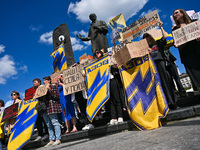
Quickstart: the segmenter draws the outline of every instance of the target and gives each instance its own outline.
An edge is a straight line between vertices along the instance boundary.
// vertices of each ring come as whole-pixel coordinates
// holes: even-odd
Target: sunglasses
[[[13,96],[18,95],[14,93],[12,94],[10,95]]]
[[[96,54],[99,54],[101,52],[97,51]]]

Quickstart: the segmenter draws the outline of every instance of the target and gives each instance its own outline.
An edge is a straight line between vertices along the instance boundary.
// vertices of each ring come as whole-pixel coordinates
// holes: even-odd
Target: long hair
[[[19,92],[15,91],[12,91],[11,93],[11,97],[13,93],[14,93],[20,97],[17,98],[21,100]]]
[[[145,33],[144,35],[143,33],[143,39],[147,37],[151,37],[150,38],[149,42],[147,41],[150,48],[151,48],[156,45],[157,45],[157,44],[155,40],[149,33]]]
[[[1,105],[2,103],[1,107],[4,107],[5,105],[3,100],[0,100]]]
[[[182,13],[183,14],[183,18],[185,23],[188,24],[192,22],[191,19],[184,9],[175,9],[173,12],[173,18],[177,26],[180,26],[180,23],[176,20],[174,18],[174,12],[177,10],[179,10],[181,14]]]

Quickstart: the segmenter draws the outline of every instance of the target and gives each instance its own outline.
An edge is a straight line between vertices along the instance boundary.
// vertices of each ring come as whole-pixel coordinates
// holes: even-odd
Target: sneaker
[[[37,142],[35,141],[40,141],[42,138],[43,137],[39,136],[33,141]]]
[[[118,123],[123,123],[124,122],[122,117],[119,117],[118,119]]]
[[[89,125],[85,125],[82,129],[83,130],[88,130],[93,128],[95,127],[91,124],[87,124]]]
[[[117,125],[118,123],[117,119],[111,119],[109,123],[107,124],[110,125]]]
[[[46,148],[53,145],[54,142],[50,142],[44,146]]]
[[[62,143],[60,141],[56,141],[51,145],[53,146],[60,145]]]
[[[49,135],[48,137],[48,134],[47,134],[43,136],[42,139],[43,140],[44,140],[48,139]]]

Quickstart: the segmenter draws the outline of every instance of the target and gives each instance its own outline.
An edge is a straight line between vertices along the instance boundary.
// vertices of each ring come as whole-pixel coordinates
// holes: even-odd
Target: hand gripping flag
[[[24,145],[28,143],[28,142],[31,138],[32,134],[34,130],[35,124],[37,117],[38,114],[37,113],[36,107],[38,103],[38,100],[36,99],[32,99],[25,101],[23,100],[21,103],[20,109],[13,128],[11,134],[9,138],[8,145],[8,150],[16,150],[21,149]]]
[[[122,29],[126,27],[126,23],[124,19],[124,18],[122,13],[118,15],[110,20],[108,24],[111,28],[112,30],[117,29],[118,30],[121,37],[119,40],[119,41],[123,41],[122,33]]]
[[[161,126],[160,119],[165,117],[169,109],[166,100],[165,96],[162,89],[160,79],[157,70],[153,61],[150,55],[149,54],[145,56],[140,58],[133,59],[126,63],[120,70],[121,77],[124,85],[126,99],[127,109],[130,117],[133,123],[141,130],[153,129],[157,128]]]
[[[59,48],[50,55],[54,58],[53,65],[54,72],[59,71],[63,71],[61,70],[67,69],[67,62],[65,54],[64,45],[63,43],[58,47]]]
[[[87,86],[88,90],[88,96],[86,112],[88,118],[92,123],[92,121],[96,114],[99,110],[106,102],[109,98],[109,75],[110,71],[109,60],[109,56],[108,54],[98,60],[97,59],[92,62],[92,63],[85,67],[86,81]]]

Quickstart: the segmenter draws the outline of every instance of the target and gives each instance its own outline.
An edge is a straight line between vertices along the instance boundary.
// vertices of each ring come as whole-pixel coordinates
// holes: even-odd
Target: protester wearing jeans
[[[58,114],[62,112],[62,110],[61,106],[59,102],[59,98],[58,87],[56,84],[51,84],[51,78],[48,76],[43,78],[43,82],[47,87],[48,91],[46,97],[45,96],[45,101],[47,108],[47,112],[43,113],[43,117],[48,128],[49,135],[49,139],[50,141],[47,145],[43,146],[45,147],[53,146],[61,144],[61,130],[60,125],[58,119]]]

